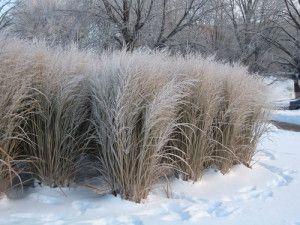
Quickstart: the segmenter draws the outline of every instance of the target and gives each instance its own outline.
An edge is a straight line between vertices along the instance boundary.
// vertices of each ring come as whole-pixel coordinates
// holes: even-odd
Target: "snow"
[[[289,79],[283,80],[276,80],[276,77],[268,77],[263,80],[263,81],[269,90],[269,97],[271,101],[283,101],[293,99],[295,98],[294,89],[294,84],[293,80]]]
[[[59,225],[72,224],[85,225],[89,224],[96,225],[122,225],[127,224],[131,225],[156,224],[197,224],[210,225],[214,224],[259,225],[300,225],[300,194],[299,190],[300,184],[300,153],[299,148],[300,132],[293,132],[280,130],[272,126],[272,131],[261,142],[258,147],[258,152],[255,157],[255,163],[252,169],[237,165],[228,175],[223,175],[212,169],[208,170],[201,181],[194,183],[175,180],[170,183],[171,187],[169,199],[166,194],[166,187],[159,184],[146,201],[141,204],[133,203],[111,195],[100,196],[93,192],[82,187],[60,190],[47,187],[36,187],[22,200],[10,200],[4,197],[0,201],[0,225],[19,224],[27,225],[44,224]]]
[[[229,225],[300,225],[300,153],[299,148],[300,132],[280,130],[271,125],[272,130],[259,144],[253,167],[250,169],[240,165],[235,167],[226,176],[212,169],[206,171],[201,181],[194,183],[181,181],[176,179],[170,182],[170,188],[165,184],[159,184],[142,204],[133,203],[111,195],[102,196],[84,187],[57,189],[46,187],[37,187],[31,190],[23,200],[10,200],[5,197],[0,200],[0,225],[20,224],[25,225],[45,224],[58,225],[74,224],[81,225],[137,225],[168,224],[172,225],[183,224],[195,224],[212,225],[216,224]],[[271,101],[284,104],[290,99],[294,98],[292,81],[287,80],[282,82],[276,82],[270,86],[271,92]],[[272,120],[300,125],[300,110],[295,111],[273,110],[272,115]],[[273,81],[268,79],[265,83],[270,83]]]
[[[300,110],[295,110],[291,111],[287,110],[274,110],[271,114],[271,119],[275,121],[287,123],[292,124],[300,125]]]

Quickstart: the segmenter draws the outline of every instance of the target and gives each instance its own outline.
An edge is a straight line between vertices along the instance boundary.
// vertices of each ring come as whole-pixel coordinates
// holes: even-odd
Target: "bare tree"
[[[12,0],[0,0],[0,31],[4,29],[10,25],[11,23],[11,18],[12,20],[10,13],[13,8],[14,4]]]
[[[14,15],[12,32],[21,38],[30,39],[41,39],[45,40],[49,43],[55,44],[66,45],[73,42],[78,43],[82,43],[89,33],[89,25],[90,25],[84,10],[85,4],[83,3],[78,3],[72,0],[67,1],[49,0],[41,0],[37,1],[29,0],[19,0],[18,5],[13,12]]]
[[[300,74],[300,1],[297,2],[292,0],[284,0],[285,5],[287,10],[282,14],[282,22],[277,24],[280,32],[279,39],[269,38],[265,38],[269,41],[281,51],[284,54],[277,57],[279,58],[275,62],[283,66],[284,70],[288,70],[291,72]]]
[[[101,0],[97,2],[97,5],[100,13],[95,15],[102,17],[100,18],[109,19],[117,28],[119,33],[114,36],[115,40],[122,46],[126,46],[127,49],[133,49],[137,40],[138,34],[143,27],[150,19],[154,2],[154,0],[147,1],[143,0],[125,0],[119,1]],[[103,11],[105,14],[103,17]]]
[[[267,51],[271,46],[263,40],[262,35],[270,37],[274,31],[274,25],[273,21],[277,21],[277,10],[276,6],[279,8],[278,1],[274,0],[229,0],[226,9],[231,22],[234,35],[237,42],[237,48],[233,60],[237,60],[238,59],[247,65],[251,64],[250,70],[255,71],[259,70],[258,66],[258,62]]]
[[[300,74],[300,1],[288,0],[283,0],[285,5],[285,10],[281,15],[282,21],[278,21],[276,24],[279,31],[278,38],[268,37],[263,36],[267,41],[271,43],[282,53],[277,56],[273,63],[280,65],[284,72],[279,74],[293,79],[294,83],[295,93],[296,97],[300,98],[300,88],[299,84]]]
[[[299,66],[300,61],[299,50],[299,1],[289,0],[87,0],[83,1],[73,0],[0,0],[1,12],[0,28],[12,24],[10,30],[12,34],[24,39],[42,39],[52,44],[67,45],[74,42],[79,44],[83,48],[92,47],[99,50],[110,48],[125,48],[130,51],[137,47],[163,48],[165,47],[183,53],[191,51],[208,55],[215,55],[217,59],[231,63],[240,61],[254,72],[264,72],[274,70],[275,63],[282,66],[283,70],[300,71]],[[13,6],[12,2],[18,4],[11,11],[9,6]],[[278,57],[274,60],[275,52]],[[272,67],[268,66],[272,60]],[[286,8],[283,13],[282,8]]]
[[[94,13],[101,19],[107,19],[113,23],[117,29],[116,33],[113,37],[119,44],[121,47],[125,47],[129,50],[132,50],[136,46],[138,42],[142,42],[142,36],[151,36],[152,40],[147,44],[151,43],[151,47],[164,47],[168,41],[169,41],[185,28],[191,26],[199,20],[203,14],[202,10],[207,0],[126,0],[97,0],[97,5],[98,11]]]
[[[214,55],[217,59],[229,61],[233,54],[231,49],[235,48],[234,36],[232,35],[232,31],[230,22],[226,12],[226,5],[227,3],[222,0],[210,0],[206,6],[206,8],[209,12],[202,17],[201,22],[199,22],[190,27],[186,33],[186,38],[193,49],[192,51],[196,50],[201,52],[203,54],[210,55]]]
[[[244,65],[249,66],[249,71],[260,72],[265,72],[268,64],[272,57],[272,45],[264,40],[261,35],[272,37],[276,31],[273,21],[278,20],[278,13],[280,5],[276,4],[279,0],[210,0],[205,7],[209,13],[205,14],[199,21],[186,29],[186,31],[176,36],[176,39],[186,40],[187,47],[194,51],[200,52],[209,55],[215,55],[216,58],[223,61],[232,63],[241,61]]]
[[[299,11],[300,4],[294,1],[290,0],[283,0],[285,4],[286,9],[282,12],[280,16],[281,20],[276,22],[276,27],[278,30],[276,38],[272,37],[263,36],[266,40],[276,47],[281,52],[277,56],[276,60],[273,61],[273,63],[281,65],[284,70],[295,73],[300,73],[300,54],[299,56],[300,45],[299,40],[300,42],[300,25],[299,27],[300,19],[300,13]],[[297,3],[299,6],[296,6]]]
[[[163,47],[166,43],[168,41],[180,32],[186,28],[195,25],[201,21],[204,14],[208,12],[204,6],[208,1],[203,0],[199,1],[195,0],[182,1],[179,6],[177,2],[177,9],[174,5],[168,6],[168,0],[163,0],[162,13],[161,11],[162,18],[160,24],[160,28],[156,42],[154,47]],[[171,26],[168,27],[167,21],[168,19],[168,15],[173,12],[176,15],[170,15],[171,20],[173,19]]]

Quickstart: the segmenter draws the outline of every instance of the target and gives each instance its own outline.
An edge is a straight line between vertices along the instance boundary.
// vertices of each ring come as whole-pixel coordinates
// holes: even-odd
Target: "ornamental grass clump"
[[[261,84],[259,79],[253,75],[249,74],[246,69],[237,65],[231,66],[218,63],[209,58],[205,59],[192,55],[185,58],[178,57],[176,64],[173,68],[177,68],[177,73],[183,75],[188,79],[196,80],[190,90],[190,94],[186,96],[184,103],[181,107],[180,114],[181,112],[180,126],[172,144],[183,151],[182,157],[184,161],[180,166],[185,173],[181,175],[184,180],[191,180],[196,181],[200,179],[206,169],[212,166],[216,166],[222,173],[226,173],[235,165],[241,163],[249,167],[258,141],[266,129],[266,122],[267,114],[264,108],[266,104]]]
[[[186,93],[187,82],[177,81],[171,75],[163,63],[159,63],[163,58],[161,54],[151,55],[140,53],[133,53],[131,56],[126,53],[120,53],[106,59],[104,63],[106,67],[104,71],[105,75],[94,77],[97,81],[91,82],[95,86],[90,90],[93,90],[92,105],[92,119],[95,129],[95,137],[99,148],[100,170],[115,193],[119,193],[123,198],[138,202],[146,198],[154,184],[162,177],[175,167],[174,159],[178,158],[176,153],[177,149],[168,145],[178,124],[179,107]]]
[[[198,181],[208,167],[216,167],[223,173],[227,173],[236,163],[250,167],[257,143],[261,136],[266,130],[267,111],[262,86],[257,76],[249,74],[244,67],[236,65],[226,65],[209,58],[204,58],[194,55],[171,55],[167,52],[139,50],[130,53],[122,51],[108,52],[98,55],[78,50],[74,47],[62,48],[51,48],[40,42],[30,43],[16,39],[1,39],[0,62],[0,192],[4,193],[16,183],[22,185],[25,173],[52,187],[62,187],[74,184],[84,175],[89,176],[87,168],[99,172],[95,175],[102,181],[96,189],[105,189],[128,200],[139,202],[146,198],[157,182],[162,178],[177,177],[186,180]]]
[[[18,98],[19,86],[23,86],[24,98],[18,101],[19,105],[15,105],[13,115],[21,121],[17,126],[18,129],[13,131],[20,143],[20,152],[15,146],[11,148],[19,154],[27,158],[34,158],[34,166],[31,167],[31,172],[40,180],[46,184],[52,186],[68,186],[73,182],[79,167],[80,161],[86,152],[88,144],[87,138],[88,128],[87,122],[89,113],[88,109],[89,107],[86,90],[80,88],[86,77],[98,70],[94,59],[88,54],[81,52],[71,47],[65,50],[59,48],[55,49],[51,49],[43,43],[28,43],[21,40],[5,40],[6,44],[2,46],[2,52],[1,69],[3,76],[7,76],[7,83],[3,84],[7,91],[11,87],[17,84],[9,93],[13,96],[12,99]],[[14,125],[12,117],[4,120],[9,124]],[[9,110],[9,107],[4,105],[1,110]],[[4,131],[4,135],[9,135],[9,131]],[[14,156],[8,152],[5,150],[9,155]],[[19,136],[26,137],[21,139]],[[11,102],[8,98],[7,102]]]
[[[22,180],[21,176],[28,172],[29,175],[28,164],[30,163],[31,159],[25,155],[24,147],[25,143],[29,146],[31,143],[27,133],[23,130],[23,126],[27,121],[27,119],[31,112],[33,102],[31,98],[30,92],[27,87],[27,84],[30,83],[31,77],[25,78],[21,75],[24,70],[31,70],[26,63],[23,68],[15,68],[5,49],[1,48],[0,53],[0,130],[0,194],[5,193],[17,185],[22,186]],[[13,56],[15,60],[19,60],[19,58]]]
[[[214,155],[219,156],[221,160],[215,163],[222,172],[225,173],[229,171],[235,164],[243,164],[248,167],[251,167],[251,162],[255,152],[256,146],[262,135],[267,130],[266,121],[268,114],[265,108],[267,104],[264,97],[263,88],[261,84],[261,80],[254,76],[247,73],[247,71],[243,68],[236,66],[227,69],[225,79],[224,77],[222,92],[222,100],[216,120],[217,132],[216,130],[214,138],[219,144],[215,151]]]

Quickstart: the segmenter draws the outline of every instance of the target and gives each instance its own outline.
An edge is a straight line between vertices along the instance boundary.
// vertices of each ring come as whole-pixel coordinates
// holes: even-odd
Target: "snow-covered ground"
[[[272,120],[286,123],[295,124],[300,126],[300,110],[291,110],[293,111],[285,110],[274,110],[272,113]]]
[[[273,82],[273,78],[269,78],[264,81],[267,84],[273,84],[268,86],[270,91],[270,100],[275,103],[274,104],[275,106],[288,108],[290,101],[290,100],[294,99],[294,90],[293,81],[291,80],[278,81],[274,83],[271,82]],[[300,110],[273,110],[271,114],[271,119],[275,121],[293,124],[300,125]]]
[[[295,98],[294,89],[294,84],[292,80],[291,79],[281,80],[282,81],[278,80],[278,82],[275,77],[268,77],[263,80],[264,84],[267,85],[270,97],[269,95],[269,97],[271,101],[280,101],[289,100]]]
[[[18,200],[0,199],[0,225],[20,224],[27,225],[47,224],[56,225],[74,224],[81,225],[119,225],[168,224],[172,225],[183,224],[196,224],[211,225],[216,224],[229,225],[300,225],[300,150],[299,146],[300,132],[295,132],[280,130],[271,125],[272,131],[259,143],[258,152],[255,157],[255,162],[252,169],[237,165],[228,175],[223,175],[212,169],[206,172],[202,180],[194,184],[177,180],[170,182],[171,189],[167,198],[165,185],[158,186],[151,194],[147,200],[141,204],[136,204],[110,195],[100,196],[92,191],[83,188],[71,189],[53,189],[46,187],[35,187],[24,199]],[[273,111],[272,119],[277,121],[300,124],[300,110],[296,111]],[[281,99],[277,96],[284,96],[284,98],[292,98],[291,83],[287,81],[283,85],[273,86],[276,100]]]
[[[167,198],[165,188],[159,187],[153,191],[147,200],[141,204],[132,203],[111,195],[99,196],[91,191],[80,188],[68,190],[51,189],[46,187],[35,188],[28,196],[21,200],[10,200],[3,198],[0,202],[0,224],[26,224],[31,225],[40,224],[59,225],[66,224],[97,224],[101,225],[128,224],[134,225],[151,224],[204,224],[269,225],[300,225],[300,153],[299,148],[300,132],[293,132],[285,131],[272,127],[272,132],[265,138],[260,143],[252,170],[242,166],[237,166],[228,174],[224,176],[218,172],[211,170],[207,172],[201,181],[194,184],[177,180],[171,183],[171,197]]]

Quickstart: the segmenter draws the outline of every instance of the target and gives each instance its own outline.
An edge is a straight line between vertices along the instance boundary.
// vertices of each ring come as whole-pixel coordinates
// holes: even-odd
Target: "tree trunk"
[[[296,99],[300,99],[300,90],[299,79],[299,75],[295,75],[293,81],[294,79],[294,87],[295,97]]]

